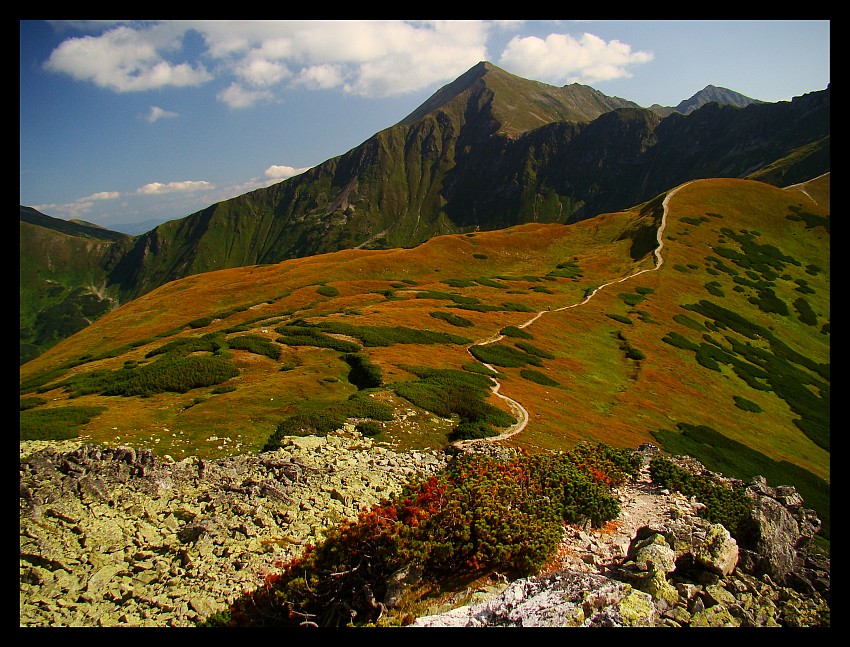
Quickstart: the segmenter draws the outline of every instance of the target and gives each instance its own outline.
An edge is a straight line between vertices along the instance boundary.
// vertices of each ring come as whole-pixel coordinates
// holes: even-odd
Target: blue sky
[[[397,123],[439,89],[483,59],[522,77],[557,85],[578,82],[647,107],[655,103],[673,107],[711,83],[763,101],[781,101],[826,88],[830,81],[830,21],[469,21],[180,21],[20,21],[20,203],[57,218],[76,218],[133,234],[133,223],[182,218],[209,205],[279,181],[354,148],[379,131]]]

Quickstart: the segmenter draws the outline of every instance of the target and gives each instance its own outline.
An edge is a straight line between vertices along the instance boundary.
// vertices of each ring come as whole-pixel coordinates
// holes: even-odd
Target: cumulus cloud
[[[62,204],[43,204],[33,205],[31,207],[40,212],[54,217],[68,220],[73,219],[79,219],[88,214],[91,210],[94,204],[92,201],[79,201],[75,202]]]
[[[157,26],[136,29],[122,25],[113,28],[98,36],[84,36],[65,40],[53,51],[44,65],[47,70],[68,74],[74,79],[91,82],[100,87],[107,88],[121,93],[150,90],[167,86],[197,86],[210,80],[212,76],[202,65],[194,66],[185,62],[171,63],[164,57],[166,53],[179,49],[183,33],[168,26]]]
[[[370,98],[386,97],[422,90],[452,80],[481,60],[496,60],[488,55],[487,42],[492,34],[522,29],[523,21],[446,20],[436,21],[372,20],[207,21],[169,21],[129,22],[121,24],[100,23],[101,34],[65,39],[51,54],[44,67],[119,92],[150,90],[170,86],[195,86],[214,80],[222,85],[216,92],[217,100],[235,110],[281,100],[286,91],[295,88],[314,90],[337,89],[348,94]],[[631,76],[630,68],[653,60],[652,52],[634,51],[630,45],[617,40],[606,41],[588,32],[578,37],[565,33],[550,33],[547,37],[515,36],[507,45],[496,63],[515,74],[551,83],[578,81],[588,83]],[[201,42],[200,51],[190,52],[182,46],[189,32],[197,36],[191,42]],[[147,118],[152,122],[170,114],[153,110]]]
[[[281,92],[292,86],[311,89],[341,88],[344,92],[366,97],[381,97],[412,92],[455,77],[487,56],[486,42],[489,31],[505,29],[504,22],[474,21],[333,20],[305,21],[189,21],[185,20],[118,24],[100,23],[104,33],[65,39],[51,54],[45,65],[46,69],[119,92],[150,90],[167,86],[196,86],[216,78],[227,86],[216,97],[231,108],[246,108],[275,98],[272,89]],[[189,31],[197,33],[205,44],[201,54],[211,65],[210,70],[198,61],[181,60],[183,39]],[[95,29],[99,23],[66,23],[62,25]]]
[[[266,169],[265,174],[266,178],[277,181],[284,180],[307,171],[312,167],[295,168],[291,166],[283,165],[272,165]]]
[[[241,80],[253,86],[262,87],[268,87],[276,84],[292,75],[291,71],[284,65],[279,62],[264,58],[258,55],[255,55],[243,61],[235,67],[235,73]]]
[[[157,106],[151,106],[150,110],[146,118],[149,123],[153,123],[160,119],[165,118],[170,118],[177,117],[179,113],[168,111]]]
[[[117,199],[122,195],[118,192],[110,191],[105,191],[103,192],[98,192],[84,198],[79,199],[78,202],[84,202]]]
[[[224,90],[217,94],[217,98],[228,106],[233,109],[248,108],[265,101],[271,101],[275,96],[267,89],[254,89],[248,88],[238,83],[232,83]]]
[[[190,192],[213,189],[214,185],[205,181],[180,181],[166,183],[154,182],[144,185],[136,190],[136,194],[149,195],[183,192]]]
[[[301,69],[292,82],[292,86],[300,86],[309,89],[329,89],[343,85],[345,78],[344,72],[340,65],[322,64],[308,67]]]
[[[630,46],[617,40],[606,41],[590,33],[585,33],[578,39],[568,34],[551,33],[544,39],[532,36],[512,38],[501,55],[498,64],[518,75],[554,83],[575,82],[591,83],[631,76],[628,66],[650,62],[653,58],[653,53],[640,51],[633,52]]]

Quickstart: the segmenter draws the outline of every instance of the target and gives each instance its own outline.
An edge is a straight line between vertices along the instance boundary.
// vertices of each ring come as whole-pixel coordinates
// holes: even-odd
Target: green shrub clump
[[[614,313],[613,314],[609,313],[607,316],[621,323],[629,325],[633,324],[633,321],[629,318],[625,316]]]
[[[676,490],[689,497],[694,496],[706,506],[699,511],[700,516],[713,523],[722,524],[734,538],[740,537],[739,524],[753,505],[743,486],[728,487],[709,475],[695,475],[677,466],[670,460],[662,456],[655,456],[650,463],[650,474],[654,482],[672,490]]]
[[[763,411],[759,405],[747,399],[740,396],[733,396],[736,407],[749,412],[760,413]]]
[[[544,374],[538,371],[527,369],[522,369],[520,372],[521,377],[530,381],[546,386],[560,386],[560,383]]]
[[[554,554],[562,534],[562,524],[588,521],[596,527],[619,515],[619,505],[609,488],[637,473],[628,451],[580,446],[572,452],[531,456],[521,453],[506,461],[475,454],[459,456],[452,465],[424,482],[411,483],[396,496],[361,512],[356,520],[346,520],[326,533],[326,539],[286,564],[279,573],[269,575],[262,586],[236,600],[229,610],[208,620],[205,626],[374,626],[385,609],[374,601],[384,599],[390,577],[404,567],[419,569],[422,581],[436,588],[451,578],[480,576],[496,571],[514,576],[527,576],[540,570]],[[384,617],[381,623],[390,623],[392,618]]]
[[[78,427],[86,424],[93,418],[100,414],[107,407],[83,406],[67,406],[36,410],[32,409],[21,410],[19,422],[20,440],[65,440],[76,438],[79,434]]]
[[[378,435],[383,429],[383,427],[374,421],[365,421],[357,424],[355,427],[356,431],[367,437],[372,437]]]
[[[23,411],[34,408],[46,403],[47,401],[46,399],[39,397],[26,397],[24,398],[20,398],[20,411]]]
[[[257,335],[244,335],[233,337],[227,340],[227,345],[232,349],[244,350],[256,354],[267,356],[274,360],[279,359],[281,352],[281,348],[277,345],[270,342],[264,337]]]
[[[463,345],[472,343],[471,339],[452,334],[427,330],[420,330],[399,326],[370,326],[366,325],[358,326],[339,321],[324,321],[315,325],[321,330],[328,333],[342,334],[358,338],[366,347],[390,346],[396,344],[450,344]]]
[[[473,326],[473,322],[463,317],[444,311],[435,311],[428,314],[434,318],[443,320],[452,325],[459,327],[469,327]]]
[[[345,418],[366,418],[379,421],[388,421],[393,419],[393,409],[391,406],[376,400],[370,396],[368,391],[362,390],[351,395],[346,401],[339,405],[331,408],[335,411],[339,411]]]
[[[546,359],[554,359],[555,355],[549,352],[524,341],[515,342],[516,347],[529,354],[538,357]]]
[[[222,358],[211,356],[191,356],[185,357],[168,354],[156,362],[133,368],[124,367],[115,371],[105,370],[98,370],[78,375],[63,381],[58,384],[66,389],[72,398],[94,393],[109,396],[135,396],[148,397],[158,393],[167,392],[185,393],[190,390],[220,384],[238,375],[240,370]]]
[[[177,338],[156,349],[149,351],[144,357],[149,358],[162,354],[169,354],[182,356],[186,356],[195,352],[209,352],[214,353],[219,352],[227,346],[222,333],[209,333],[199,337]]]
[[[206,327],[208,325],[213,321],[213,317],[209,316],[196,319],[187,323],[189,327],[194,329]]]
[[[371,363],[368,357],[361,353],[350,353],[343,356],[344,361],[351,367],[348,377],[349,382],[361,389],[365,389],[379,387],[383,382],[383,377],[381,369],[376,365]]]
[[[525,352],[516,347],[497,343],[484,345],[477,345],[470,347],[469,351],[475,358],[484,363],[504,367],[522,367],[530,364],[539,367],[543,366],[542,361],[536,357]]]
[[[643,294],[633,293],[621,293],[618,295],[628,306],[633,306],[637,305],[645,299],[645,297]]]
[[[508,337],[524,339],[534,339],[533,335],[529,332],[523,329],[516,326],[506,326],[500,330],[500,334]]]
[[[337,288],[327,285],[322,285],[317,288],[317,293],[323,296],[330,297],[334,297],[339,296],[339,292]]]
[[[324,436],[342,427],[346,421],[342,415],[334,411],[305,414],[296,414],[289,417],[279,423],[275,431],[266,442],[262,451],[273,451],[281,447],[281,442],[285,436]]]
[[[305,322],[299,321],[275,328],[276,332],[280,334],[276,341],[281,344],[292,346],[310,346],[330,349],[346,353],[352,353],[359,350],[359,345],[353,342],[332,337],[309,325],[301,325]]]
[[[448,369],[434,369],[426,367],[403,366],[404,369],[416,375],[421,379],[414,381],[398,382],[392,385],[395,392],[417,406],[432,412],[444,418],[459,417],[459,424],[450,433],[450,440],[457,440],[466,438],[468,434],[483,434],[487,436],[497,435],[497,431],[492,427],[507,427],[515,422],[514,418],[507,413],[485,401],[492,383],[488,377],[470,372]]]

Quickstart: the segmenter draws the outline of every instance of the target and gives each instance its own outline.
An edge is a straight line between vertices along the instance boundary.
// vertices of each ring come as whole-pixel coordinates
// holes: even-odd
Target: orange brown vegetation
[[[413,249],[349,250],[272,265],[223,270],[175,281],[124,305],[20,368],[21,381],[83,356],[150,340],[115,356],[74,367],[68,375],[100,368],[119,369],[126,360],[144,361],[144,354],[177,337],[196,337],[246,323],[251,333],[275,340],[274,326],[300,318],[316,324],[327,318],[355,325],[394,326],[437,331],[481,341],[494,337],[504,326],[521,326],[541,310],[545,314],[524,329],[533,335],[532,344],[555,355],[537,370],[561,384],[546,387],[521,377],[519,368],[496,367],[503,375],[501,393],[521,403],[529,411],[529,426],[505,443],[530,450],[567,449],[587,439],[625,448],[653,440],[652,431],[675,428],[677,422],[705,424],[776,459],[791,461],[828,480],[829,454],[800,433],[786,404],[770,392],[746,392],[764,413],[746,414],[732,404],[742,384],[728,366],[717,372],[700,367],[692,356],[660,340],[671,330],[697,340],[700,335],[672,319],[687,304],[711,297],[704,284],[715,279],[723,284],[726,308],[744,308],[756,324],[781,330],[787,319],[752,308],[733,289],[729,275],[714,277],[705,272],[706,258],[722,238],[721,228],[758,230],[765,240],[780,241],[783,252],[802,259],[816,259],[826,278],[826,299],[815,304],[828,321],[829,236],[816,229],[809,230],[784,218],[790,205],[801,204],[812,213],[828,215],[828,207],[819,206],[799,190],[783,190],[756,182],[729,179],[698,181],[683,187],[671,200],[660,269],[608,285],[582,306],[587,291],[655,266],[651,251],[635,261],[630,257],[631,239],[622,233],[651,217],[640,209],[599,216],[573,225],[527,224],[507,230],[437,237]],[[237,389],[216,395],[204,388],[187,394],[160,394],[151,398],[82,396],[72,404],[100,404],[109,408],[81,430],[87,438],[106,443],[147,444],[178,459],[184,451],[211,456],[259,449],[284,415],[320,409],[354,394],[341,353],[327,349],[284,346],[279,360],[231,350],[241,374],[227,383]],[[361,349],[383,372],[384,382],[417,379],[403,365],[458,369],[474,361],[462,344],[397,344]],[[566,260],[575,258],[581,277],[506,281],[511,291],[482,286],[455,288],[444,282],[449,279],[545,276]],[[429,427],[423,411],[419,433],[390,424],[384,441],[399,447],[434,446],[446,433],[445,422]],[[475,297],[484,305],[525,304],[532,312],[503,311],[480,312],[452,307],[452,301],[414,298],[422,289]],[[829,362],[828,346],[816,335],[795,337],[796,349],[821,362]],[[428,315],[440,309],[473,321],[473,326],[462,329]],[[196,330],[185,326],[188,322],[232,310],[236,306],[246,307]],[[639,304],[630,307],[620,296],[640,286],[651,290]],[[70,404],[62,389],[44,392],[48,407]],[[618,332],[646,356],[638,362],[625,356]],[[790,304],[797,296],[790,281],[778,285],[777,294]],[[315,291],[324,282],[341,294],[326,298]],[[681,218],[705,218],[707,212],[723,214],[694,226]],[[401,408],[408,405],[386,388],[381,395]],[[489,395],[488,402],[509,411],[503,400]],[[620,323],[607,315],[627,316],[633,324]],[[532,291],[535,286],[548,287],[554,294]],[[812,190],[824,195],[823,179]],[[209,437],[231,438],[225,446]],[[687,273],[674,267],[698,266]]]

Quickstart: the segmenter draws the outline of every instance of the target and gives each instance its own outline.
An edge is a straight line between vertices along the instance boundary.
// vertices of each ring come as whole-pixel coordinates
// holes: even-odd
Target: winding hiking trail
[[[654,251],[656,262],[654,267],[641,270],[633,274],[598,286],[580,302],[560,307],[553,310],[543,310],[527,321],[519,325],[518,328],[525,328],[548,312],[556,312],[573,308],[583,305],[592,299],[599,291],[608,286],[617,283],[621,283],[644,273],[658,270],[665,263],[661,253],[663,246],[663,233],[666,227],[669,201],[681,189],[698,180],[692,180],[676,187],[667,193],[662,204],[663,209],[661,223],[657,232],[657,246]],[[456,441],[452,444],[459,449],[465,449],[476,443],[489,442],[491,443],[507,439],[521,432],[527,425],[529,421],[528,411],[519,402],[500,393],[501,383],[495,378],[491,378],[495,384],[491,389],[492,393],[506,402],[517,417],[517,422],[510,426],[503,434],[481,438]],[[474,358],[470,349],[474,346],[481,346],[496,343],[505,337],[500,334],[473,344],[467,348],[467,352]],[[498,373],[497,368],[482,361],[482,364],[495,373]]]

